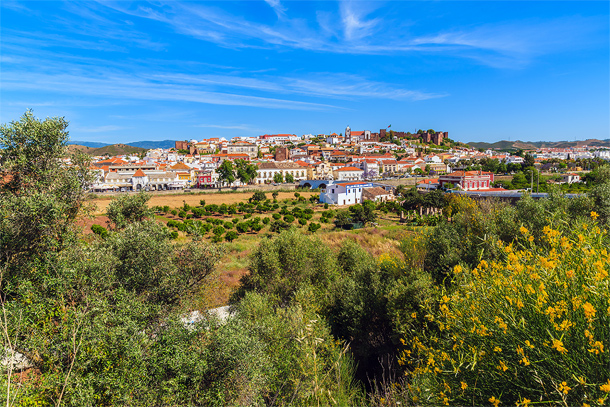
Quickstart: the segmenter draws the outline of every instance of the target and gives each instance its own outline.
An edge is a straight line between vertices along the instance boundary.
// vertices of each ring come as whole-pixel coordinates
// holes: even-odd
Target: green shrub
[[[230,230],[232,231],[228,231],[225,235],[225,240],[229,242],[231,242],[237,238],[238,237],[238,233],[234,231]]]
[[[266,218],[268,217],[264,218],[262,219],[264,220],[262,220],[265,225],[269,224],[270,222],[270,218]]]
[[[610,259],[607,254],[608,237],[599,227],[583,224],[574,230],[564,232],[548,226],[543,227],[539,238],[523,226],[515,242],[507,245],[498,240],[495,244],[502,255],[491,261],[482,260],[474,267],[456,265],[453,271],[455,291],[446,293],[439,288],[438,301],[430,301],[423,311],[428,327],[408,341],[413,353],[403,355],[402,362],[411,364],[413,384],[425,382],[433,393],[420,396],[431,397],[438,402],[484,404],[497,401],[507,405],[533,400],[553,405],[576,405],[600,403],[610,392],[607,370],[610,360],[608,349],[610,336],[609,281]]]
[[[108,235],[108,230],[104,227],[100,225],[96,224],[93,224],[91,227],[92,232],[98,235],[102,238],[106,238]]]

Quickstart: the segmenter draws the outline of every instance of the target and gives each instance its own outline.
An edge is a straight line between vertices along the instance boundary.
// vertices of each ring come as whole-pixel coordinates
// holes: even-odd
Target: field
[[[149,207],[169,205],[172,208],[180,207],[186,202],[188,205],[195,206],[199,205],[200,200],[205,200],[207,204],[230,204],[242,202],[246,202],[254,194],[251,192],[233,192],[229,193],[216,193],[194,194],[151,194],[152,197],[148,203]],[[93,199],[89,202],[96,204],[97,208],[94,213],[99,215],[104,214],[111,200],[115,196]],[[294,198],[294,193],[290,192],[279,192],[277,200],[289,199]],[[314,194],[319,194],[312,192],[300,192],[301,195],[307,198]],[[271,192],[266,192],[268,199],[272,197]]]
[[[321,223],[321,227],[316,234],[324,244],[335,250],[339,249],[344,240],[353,239],[374,256],[378,256],[384,253],[399,253],[398,247],[399,241],[409,232],[406,227],[397,225],[398,217],[393,214],[379,214],[378,226],[349,231],[335,229],[333,223],[322,223],[320,217],[325,208],[321,204],[314,205],[308,202],[293,205],[294,192],[279,192],[277,199],[279,203],[290,207],[311,208],[314,212],[311,222]],[[250,231],[240,235],[234,242],[224,242],[226,251],[217,266],[218,274],[216,283],[206,287],[206,292],[196,296],[194,301],[206,299],[206,303],[195,303],[193,307],[202,309],[225,305],[234,289],[239,285],[240,278],[248,272],[249,259],[251,254],[257,247],[260,241],[274,234],[266,227],[259,232]],[[252,196],[253,192],[237,192],[231,193],[183,194],[154,194],[148,203],[149,207],[169,205],[171,209],[182,207],[184,203],[194,207],[199,206],[201,200],[205,200],[206,205],[217,204],[229,204],[245,202]],[[90,229],[92,224],[107,226],[108,219],[105,215],[106,210],[113,197],[104,197],[89,201],[96,205],[93,218],[81,220],[79,224],[87,235],[92,233]],[[178,216],[168,213],[156,216],[158,221],[165,223],[171,220],[182,221]],[[216,214],[211,217],[229,222],[235,217],[241,219],[243,215]],[[178,242],[191,240],[190,236],[183,232],[179,232]],[[262,218],[270,218],[273,212],[252,215]],[[306,200],[316,192],[299,192]],[[302,227],[295,221],[295,226],[301,228],[307,234],[307,227]],[[267,198],[272,198],[271,192],[267,192]]]

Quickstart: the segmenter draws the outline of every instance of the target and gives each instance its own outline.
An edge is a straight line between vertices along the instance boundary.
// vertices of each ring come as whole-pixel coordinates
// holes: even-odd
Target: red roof
[[[368,184],[368,182],[360,181],[362,182],[357,182],[341,183],[335,184],[337,185],[344,186],[355,185]]]
[[[351,167],[345,167],[337,169],[337,171],[364,171],[358,168],[354,167],[349,166]]]
[[[140,169],[139,169],[135,172],[134,177],[144,177],[147,175]]]

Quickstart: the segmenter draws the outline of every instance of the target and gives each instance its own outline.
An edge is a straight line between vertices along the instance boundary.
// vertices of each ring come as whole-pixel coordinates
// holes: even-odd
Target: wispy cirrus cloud
[[[587,17],[575,16],[558,19],[543,20],[507,21],[494,24],[474,24],[463,27],[443,27],[426,26],[424,31],[409,30],[409,24],[402,21],[404,16],[386,13],[380,2],[365,2],[346,0],[337,2],[336,10],[318,10],[314,20],[291,16],[289,7],[276,0],[266,0],[282,18],[272,24],[205,4],[185,2],[152,3],[129,6],[122,2],[102,2],[103,5],[130,16],[154,20],[166,24],[178,33],[229,48],[288,48],[330,53],[364,55],[390,55],[418,53],[448,56],[475,60],[479,63],[505,68],[521,67],[539,55],[564,51],[570,47],[580,46],[590,32],[604,26],[603,17]],[[566,39],[565,32],[570,32],[570,38]]]

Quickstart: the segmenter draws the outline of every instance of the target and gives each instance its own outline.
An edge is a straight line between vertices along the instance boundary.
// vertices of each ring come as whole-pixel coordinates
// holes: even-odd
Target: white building
[[[357,181],[363,179],[364,170],[352,166],[339,168],[333,171],[334,179],[341,181],[349,180],[350,181]]]
[[[320,202],[338,205],[351,205],[359,203],[362,203],[362,193],[364,188],[371,188],[375,186],[369,182],[349,182],[347,183],[338,183],[329,185],[324,193],[320,193]]]

